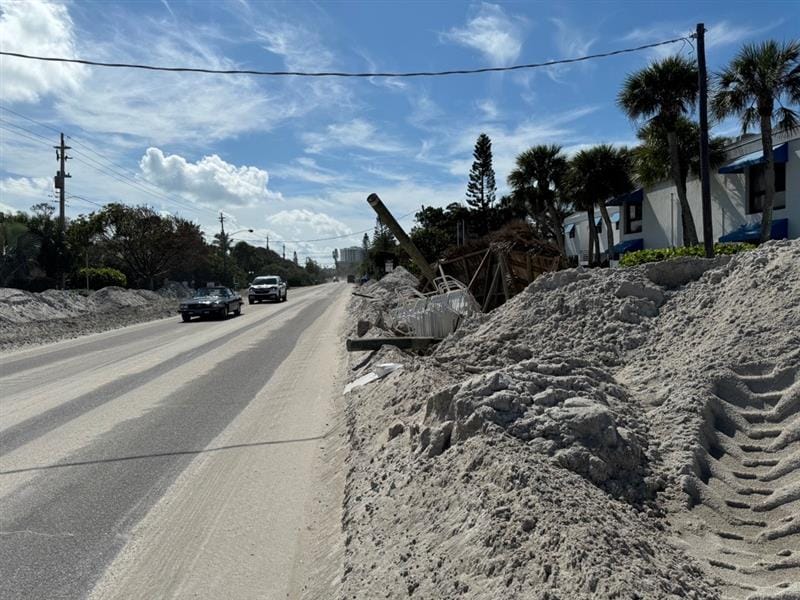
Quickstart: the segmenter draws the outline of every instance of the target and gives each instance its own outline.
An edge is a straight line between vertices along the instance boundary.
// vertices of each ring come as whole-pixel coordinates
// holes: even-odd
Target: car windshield
[[[278,277],[257,277],[252,284],[257,285],[278,285]]]
[[[224,288],[198,288],[195,293],[193,297],[215,296],[219,297],[227,295],[227,290]]]

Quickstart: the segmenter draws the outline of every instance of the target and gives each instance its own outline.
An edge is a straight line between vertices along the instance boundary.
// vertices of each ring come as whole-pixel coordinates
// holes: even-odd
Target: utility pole
[[[705,32],[704,23],[698,23],[696,32],[697,42],[698,68],[699,98],[700,144],[700,164],[701,186],[703,232],[705,256],[711,259],[714,255],[714,248],[710,185],[709,145],[708,134],[708,109],[707,105],[708,83],[706,68],[705,45],[704,36]]]
[[[65,220],[65,179],[72,176],[65,171],[66,161],[71,158],[66,155],[66,150],[71,149],[71,147],[65,145],[64,134],[60,133],[60,145],[53,147],[56,149],[57,159],[59,162],[59,169],[54,179],[55,188],[59,190],[58,248],[59,263],[58,267],[61,277],[61,288],[65,288],[64,254]]]
[[[219,219],[221,228],[220,237],[220,244],[222,249],[223,257],[223,284],[227,283],[227,257],[226,246],[227,244],[225,236],[224,225],[224,215],[222,211],[220,211]]]
[[[282,257],[285,261],[285,244],[283,244],[282,247]]]
[[[267,236],[266,239],[266,250],[269,251],[269,236]]]

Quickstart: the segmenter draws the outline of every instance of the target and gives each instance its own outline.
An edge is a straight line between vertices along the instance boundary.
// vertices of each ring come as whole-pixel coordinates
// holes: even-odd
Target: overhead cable
[[[374,77],[391,78],[430,77],[514,71],[550,67],[635,52],[688,40],[686,36],[643,45],[573,58],[498,67],[485,67],[470,69],[454,69],[438,71],[382,72],[359,72],[325,71],[316,72],[302,71],[267,71],[243,69],[218,69],[187,67],[170,67],[133,63],[118,63],[72,58],[34,55],[5,51],[0,51],[0,55],[30,60],[60,63],[69,63],[111,68],[121,68],[168,72],[232,75],[317,77],[368,78]]]

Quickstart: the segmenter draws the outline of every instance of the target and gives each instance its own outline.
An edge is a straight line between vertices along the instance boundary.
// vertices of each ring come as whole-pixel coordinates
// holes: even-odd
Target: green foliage
[[[680,56],[670,56],[658,61],[654,61],[648,66],[627,76],[618,97],[618,105],[631,119],[645,119],[657,121],[667,130],[673,130],[675,121],[681,116],[692,111],[699,92],[697,68],[694,61]]]
[[[116,269],[105,267],[97,268],[91,267],[89,268],[81,268],[78,273],[79,280],[85,282],[88,274],[89,288],[95,290],[110,286],[127,287],[127,278],[124,273]]]
[[[7,219],[0,213],[3,218],[0,222],[0,286],[7,286],[14,282],[28,278],[37,265],[36,261],[41,245],[40,240],[30,232],[26,224],[11,218]]]
[[[670,178],[671,159],[666,129],[656,122],[651,122],[636,133],[642,144],[633,150],[633,170],[638,181],[644,185],[652,185]],[[679,170],[684,187],[690,172],[699,175],[700,154],[698,141],[700,134],[699,125],[686,117],[682,116],[675,120],[674,129],[676,135],[679,154]],[[709,162],[712,169],[722,164],[725,160],[725,139],[711,136],[709,140]]]
[[[698,246],[655,249],[647,249],[628,253],[622,256],[619,265],[625,267],[630,267],[646,263],[655,262],[688,256],[697,257],[704,257],[705,254],[703,245],[696,245]],[[714,245],[715,255],[730,255],[755,249],[755,245],[743,243],[718,243]]]
[[[564,197],[565,182],[568,170],[568,161],[558,145],[536,145],[516,156],[516,166],[508,176],[508,182],[512,192],[512,198],[516,197],[515,204],[524,203],[536,225],[537,229],[545,239],[554,240],[564,254],[563,221],[570,208]]]
[[[473,154],[474,161],[470,170],[466,198],[467,204],[474,209],[485,212],[494,205],[496,191],[495,174],[492,163],[492,150],[490,138],[482,132],[477,139]]]
[[[720,120],[730,116],[740,117],[743,133],[753,126],[761,126],[761,116],[766,117],[766,122],[787,130],[792,130],[800,127],[800,120],[796,112],[787,107],[800,99],[800,39],[782,43],[770,39],[759,44],[746,44],[726,68],[715,76],[711,108],[715,116]]]

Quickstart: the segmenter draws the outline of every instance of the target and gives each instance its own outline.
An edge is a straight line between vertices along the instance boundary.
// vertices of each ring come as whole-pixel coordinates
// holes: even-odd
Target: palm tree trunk
[[[681,212],[683,236],[683,242],[684,246],[694,246],[699,244],[695,225],[690,206],[688,202],[685,182],[681,175],[679,150],[678,146],[677,135],[675,131],[668,131],[667,137],[670,155],[670,169],[673,182],[676,186],[677,193],[681,208]]]
[[[614,244],[614,236],[610,216],[604,201],[598,203],[603,221],[606,228],[607,242],[607,253],[610,261],[611,256],[611,250]]]
[[[761,114],[760,119],[762,146],[763,155],[766,159],[765,168],[765,196],[763,204],[763,208],[760,238],[761,243],[771,240],[771,231],[775,190],[775,172],[772,134],[771,115],[769,114]]]
[[[594,253],[597,234],[594,218],[594,212],[592,208],[588,208],[587,213],[589,232],[588,257],[589,266],[593,266],[595,264]]]
[[[547,202],[547,206],[548,212],[556,240],[557,245],[563,258],[566,258],[565,240],[564,239],[563,224],[559,218],[558,219],[556,208],[549,202]]]

